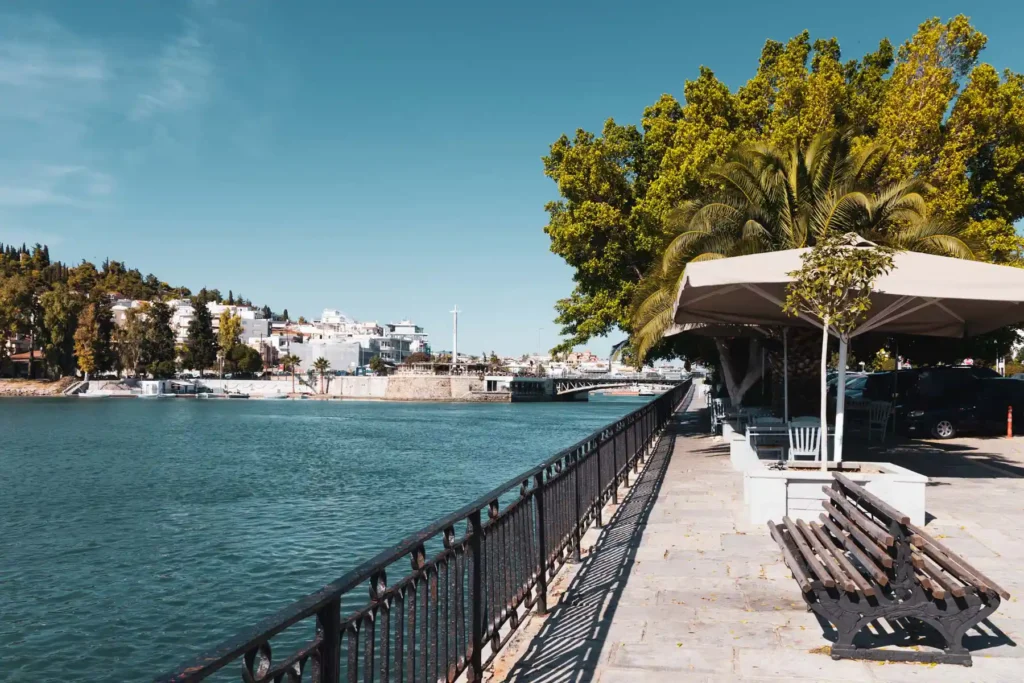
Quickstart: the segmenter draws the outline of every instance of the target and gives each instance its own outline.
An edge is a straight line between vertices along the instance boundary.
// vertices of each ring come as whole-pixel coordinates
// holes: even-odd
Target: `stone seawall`
[[[331,377],[329,383],[325,380],[325,395],[331,398],[355,400],[503,402],[508,402],[510,398],[507,392],[485,392],[486,382],[478,377],[455,377],[428,375],[396,375],[391,377],[347,376]],[[289,377],[288,380],[225,380],[207,379],[201,380],[201,384],[217,391],[244,392],[255,398],[290,393],[292,385]],[[319,393],[320,382],[318,378],[313,381],[316,393],[306,385],[295,382],[295,393],[313,396]]]

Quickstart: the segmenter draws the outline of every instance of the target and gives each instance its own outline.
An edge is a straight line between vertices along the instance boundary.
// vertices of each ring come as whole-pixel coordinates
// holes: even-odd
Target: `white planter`
[[[822,486],[831,486],[834,480],[830,472],[823,472],[818,468],[767,469],[761,462],[748,468],[744,475],[744,499],[747,504],[751,524],[764,524],[771,520],[779,524],[784,516],[807,521],[816,520],[823,511],[821,503],[827,497],[822,490]],[[860,463],[842,462],[844,474],[910,517],[912,523],[923,526],[925,522],[925,488],[928,481],[927,477],[891,463]]]
[[[755,451],[752,449],[748,440],[742,433],[737,432],[733,432],[728,442],[730,453],[730,462],[733,469],[741,472],[758,465],[758,457]]]

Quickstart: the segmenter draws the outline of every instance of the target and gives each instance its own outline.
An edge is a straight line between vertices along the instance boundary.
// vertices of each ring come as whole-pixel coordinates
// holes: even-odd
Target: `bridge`
[[[648,385],[659,385],[667,388],[682,383],[677,379],[672,380],[661,378],[615,378],[605,377],[591,378],[570,377],[553,379],[554,395],[557,397],[589,392],[594,390],[630,386],[637,384]]]
[[[547,378],[518,377],[510,383],[511,398],[513,402],[529,401],[586,400],[587,395],[594,390],[633,386],[637,384],[663,386],[667,389],[682,383],[684,379],[668,379],[657,377],[638,376],[593,376],[589,377],[579,376]]]

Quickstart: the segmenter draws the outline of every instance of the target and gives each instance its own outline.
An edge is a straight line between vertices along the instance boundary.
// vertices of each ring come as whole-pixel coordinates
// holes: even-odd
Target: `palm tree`
[[[320,393],[324,394],[324,377],[330,369],[330,363],[325,357],[318,357],[314,362],[312,366],[314,370],[320,375]]]
[[[631,345],[642,360],[673,325],[672,315],[675,298],[687,264],[727,257],[812,246],[829,233],[856,233],[867,239],[896,248],[973,259],[973,251],[960,236],[962,227],[931,218],[924,197],[931,188],[918,178],[886,184],[881,174],[890,151],[884,147],[872,144],[855,151],[853,131],[819,134],[806,145],[780,149],[759,145],[738,148],[730,159],[710,172],[722,188],[706,201],[682,204],[666,216],[666,227],[673,236],[662,255],[639,284],[633,300]],[[814,332],[792,331],[791,370],[814,372],[817,355]],[[753,382],[748,368],[748,380],[737,384],[726,381],[736,403]],[[724,340],[715,340],[724,366],[730,362]]]
[[[292,381],[292,393],[295,394],[295,373],[302,360],[295,355],[289,353],[281,359],[282,367],[291,373]]]

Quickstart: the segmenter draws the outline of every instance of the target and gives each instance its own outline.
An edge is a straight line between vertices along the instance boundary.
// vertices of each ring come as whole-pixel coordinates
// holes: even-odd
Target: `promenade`
[[[889,455],[933,478],[928,491],[929,530],[997,580],[1014,595],[985,624],[985,632],[971,632],[966,641],[974,656],[974,667],[831,660],[828,651],[830,629],[806,609],[797,586],[766,529],[747,525],[742,499],[742,476],[730,469],[726,447],[706,434],[702,397],[697,396],[662,443],[605,528],[592,532],[594,549],[576,569],[563,578],[564,592],[547,617],[532,619],[521,638],[495,668],[492,679],[519,683],[709,681],[1020,681],[1024,670],[1024,637],[1024,553],[1024,456],[1015,440],[959,440],[958,444],[910,446]],[[876,643],[897,642],[901,633],[875,633]],[[921,467],[922,449],[929,467]]]

